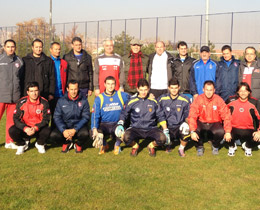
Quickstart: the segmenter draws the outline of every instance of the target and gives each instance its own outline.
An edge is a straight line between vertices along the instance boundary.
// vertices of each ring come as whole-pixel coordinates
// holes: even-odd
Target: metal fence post
[[[112,39],[112,25],[113,23],[111,19],[110,26],[110,39]]]
[[[140,18],[140,37],[139,35],[141,41],[142,37],[142,18]]]
[[[174,20],[174,45],[176,42],[176,35],[177,29],[176,31],[177,27],[177,18],[175,15]]]
[[[233,11],[231,14],[231,32],[230,45],[232,47],[233,31]]]
[[[158,16],[156,19],[156,43],[158,40]]]
[[[62,48],[63,52],[63,56],[65,53],[65,22],[63,25],[63,48],[62,46],[63,50]]]
[[[97,23],[97,56],[98,54],[98,50],[99,36],[99,20]]]
[[[87,49],[87,22],[85,22],[85,49]]]
[[[126,37],[127,23],[127,19],[125,19],[125,28],[124,41],[124,54],[126,54]]]
[[[202,45],[202,31],[203,19],[203,15],[201,15],[201,19],[200,28],[200,49]]]

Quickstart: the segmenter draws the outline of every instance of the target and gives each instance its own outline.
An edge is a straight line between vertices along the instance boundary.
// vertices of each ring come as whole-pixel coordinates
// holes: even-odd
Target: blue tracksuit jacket
[[[173,129],[178,127],[184,122],[187,117],[188,119],[190,105],[189,100],[187,97],[182,94],[180,94],[177,98],[173,99],[171,97],[169,93],[168,93],[161,96],[158,101],[165,114],[168,128],[173,128]]]
[[[100,121],[101,122],[118,122],[120,114],[125,105],[129,99],[130,96],[126,93],[124,92],[116,91],[111,95],[109,95],[104,92],[97,97],[95,99],[92,111],[91,124],[91,129],[95,128],[99,128]]]
[[[120,120],[122,120],[125,122],[130,116],[130,127],[138,128],[143,129],[149,129],[157,127],[157,122],[162,123],[166,123],[164,113],[160,106],[155,99],[146,98],[144,99],[140,98],[137,96],[131,98],[126,107],[121,113],[120,118]]]
[[[210,59],[209,59],[205,65],[201,58],[200,60],[194,61],[192,68],[191,67],[190,80],[190,91],[192,95],[199,94],[199,95],[203,93],[203,86],[205,81],[208,80],[212,80],[215,84],[216,80],[216,73],[218,70],[218,64],[214,61]]]
[[[58,129],[62,134],[64,130],[73,128],[78,132],[83,126],[87,124],[90,118],[89,104],[87,98],[80,93],[79,94],[78,99],[74,100],[69,99],[68,94],[67,92],[63,97],[58,100],[55,110],[54,115],[54,121]]]

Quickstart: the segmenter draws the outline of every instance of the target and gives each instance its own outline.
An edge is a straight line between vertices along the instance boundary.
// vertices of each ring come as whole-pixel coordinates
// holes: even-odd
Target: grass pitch
[[[60,153],[62,147],[47,146],[46,154],[39,154],[33,144],[23,155],[15,156],[15,150],[8,150],[4,148],[5,119],[1,120],[0,128],[0,209],[131,209],[230,209],[260,209],[260,151],[253,151],[253,157],[245,157],[240,146],[234,157],[227,157],[227,148],[221,148],[219,156],[212,156],[209,144],[205,143],[206,150],[204,156],[198,158],[194,147],[187,149],[185,158],[179,157],[177,153],[178,146],[170,154],[166,154],[164,150],[158,149],[156,158],[150,157],[146,148],[147,142],[141,142],[142,149],[136,158],[130,157],[131,148],[123,147],[123,152],[116,156],[112,152],[114,142],[110,142],[110,152],[100,156],[97,149],[90,147],[90,142],[82,154],[77,154],[72,150],[66,154]]]

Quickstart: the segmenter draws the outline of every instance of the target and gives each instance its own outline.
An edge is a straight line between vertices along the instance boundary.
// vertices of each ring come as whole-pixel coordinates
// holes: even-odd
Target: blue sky
[[[128,0],[130,1],[119,0],[53,0],[53,23],[102,20],[115,19],[121,19],[145,17],[155,17],[189,15],[205,14],[205,0]],[[0,26],[14,26],[17,22],[21,22],[38,17],[44,17],[48,22],[49,18],[49,0],[14,0],[10,1],[4,0],[0,0],[1,9],[0,16]],[[241,11],[253,11],[260,10],[260,0],[210,0],[210,13],[234,12]]]

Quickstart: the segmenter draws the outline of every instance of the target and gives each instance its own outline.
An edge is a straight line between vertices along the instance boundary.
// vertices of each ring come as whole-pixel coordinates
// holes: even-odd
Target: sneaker
[[[149,145],[147,146],[149,154],[151,157],[155,157],[156,156],[156,152],[154,147],[152,148],[153,147],[149,147]]]
[[[213,146],[212,147],[212,154],[214,155],[218,155],[219,153],[219,149]]]
[[[25,148],[24,144],[23,146],[16,146],[18,147],[17,150],[16,155],[20,155],[24,153],[25,149]]]
[[[101,146],[99,151],[99,155],[104,154],[106,151],[107,153],[108,148],[109,150],[109,145],[108,144],[105,146],[101,145],[103,146]]]
[[[246,148],[246,143],[245,141],[242,145],[242,149],[245,150]]]
[[[121,151],[121,147],[120,146],[116,146],[115,144],[114,149],[114,155],[118,155]]]
[[[259,143],[257,147],[258,149],[259,151],[260,149],[260,145]]]
[[[184,150],[185,149],[178,149],[178,152],[179,156],[184,157],[186,156]]]
[[[130,154],[130,156],[135,157],[136,157],[138,153],[139,146],[139,144],[137,148],[133,148],[133,146]]]
[[[75,143],[74,145],[75,153],[82,153],[83,152],[82,147],[78,145]]]
[[[247,148],[246,146],[245,152],[245,156],[249,157],[252,156],[252,149],[251,148]]]
[[[60,152],[64,153],[68,153],[71,148],[72,148],[73,144],[72,141],[71,143],[65,144],[63,144],[62,149],[62,151]]]
[[[12,142],[8,143],[5,143],[5,148],[8,149],[18,149],[18,146]]]
[[[170,145],[169,144],[166,148],[166,151],[164,152],[168,153],[172,152],[172,149]]]
[[[24,150],[26,150],[30,147],[29,146],[30,141],[25,141],[25,146]]]
[[[46,152],[45,149],[44,145],[39,145],[36,141],[35,146],[38,150],[39,153],[44,154]]]
[[[228,156],[235,156],[235,154],[236,148],[234,147],[229,147],[228,154]]]
[[[201,147],[197,148],[197,156],[203,156],[204,152],[204,147]]]

